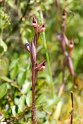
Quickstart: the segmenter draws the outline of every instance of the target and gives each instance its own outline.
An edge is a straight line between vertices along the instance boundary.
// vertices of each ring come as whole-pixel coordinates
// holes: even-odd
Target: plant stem
[[[71,92],[71,96],[72,108],[70,121],[70,124],[73,124],[74,110],[74,103],[73,92]]]
[[[32,124],[36,124],[36,102],[35,93],[35,89],[36,77],[35,64],[36,63],[32,63]]]
[[[31,44],[26,43],[25,46],[27,50],[30,54],[31,58],[32,70],[32,124],[36,124],[36,100],[35,87],[37,76],[38,71],[40,71],[40,70],[45,68],[45,61],[41,62],[43,63],[37,64],[36,61],[36,49],[38,41],[39,36],[41,32],[42,32],[46,29],[45,28],[43,23],[40,27],[38,24],[36,19],[35,18],[34,16],[33,20],[32,25],[33,23],[33,28],[34,26],[36,33],[35,31],[35,35],[33,41],[32,40]]]

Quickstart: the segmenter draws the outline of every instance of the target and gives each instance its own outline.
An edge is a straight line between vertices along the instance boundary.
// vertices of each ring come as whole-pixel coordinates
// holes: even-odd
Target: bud
[[[62,13],[62,19],[65,20],[66,20],[67,14],[66,10],[64,9]]]
[[[30,47],[31,47],[29,43],[27,43],[26,42],[25,47],[28,52],[30,52]]]
[[[65,9],[64,8],[62,15],[62,32],[64,33],[66,30],[66,23],[67,13]]]
[[[33,17],[32,26],[35,28],[39,27],[38,26],[38,25],[37,21],[35,17]]]

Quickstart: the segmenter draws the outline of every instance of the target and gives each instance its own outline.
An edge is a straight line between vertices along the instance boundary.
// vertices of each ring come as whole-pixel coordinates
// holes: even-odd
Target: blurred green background
[[[37,81],[36,86],[36,106],[37,110],[36,115],[37,119],[37,124],[69,124],[69,121],[71,113],[71,101],[70,92],[73,91],[74,95],[74,120],[73,124],[83,124],[83,66],[83,0],[60,0],[59,3],[58,13],[56,7],[56,0],[0,0],[0,122],[6,121],[12,124],[31,124],[31,90],[32,92],[31,85],[31,67],[30,56],[28,52],[26,51],[24,46],[26,42],[32,42],[34,35],[34,30],[32,26],[32,17],[35,16],[40,24],[45,23],[46,30],[41,35],[39,39],[37,50],[37,59],[38,63],[45,59],[46,59],[46,68],[43,72],[39,72]],[[65,79],[66,81],[64,88],[61,94],[60,94],[62,86],[62,69],[63,57],[59,42],[56,37],[56,34],[61,32],[62,11],[65,7],[67,11],[67,27],[66,34],[69,39],[74,39],[74,46],[73,55],[72,59],[76,76],[75,79],[76,87],[74,83],[73,85],[72,79],[69,72],[67,68],[66,69]]]

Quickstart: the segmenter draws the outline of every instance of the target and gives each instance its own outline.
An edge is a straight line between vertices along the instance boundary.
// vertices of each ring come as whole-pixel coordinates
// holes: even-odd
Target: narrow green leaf
[[[1,76],[0,79],[1,79],[7,82],[12,83],[12,80],[5,76]]]

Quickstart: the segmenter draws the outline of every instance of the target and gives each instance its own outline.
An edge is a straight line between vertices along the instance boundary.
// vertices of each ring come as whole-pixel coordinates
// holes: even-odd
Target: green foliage
[[[83,4],[82,0],[61,0],[60,2],[58,16],[55,5],[55,0],[20,0],[16,1],[8,0],[3,0],[3,2],[0,2],[0,122],[7,121],[11,123],[20,124],[31,124],[31,110],[32,96],[31,73],[31,67],[30,56],[25,49],[24,44],[27,42],[31,42],[33,38],[34,34],[34,30],[32,27],[32,16],[36,16],[40,24],[43,22],[45,23],[46,31],[40,35],[37,51],[37,56],[39,61],[46,59],[46,68],[43,72],[39,72],[38,79],[36,85],[36,107],[37,111],[36,115],[38,124],[60,124],[69,123],[69,119],[71,111],[70,91],[73,90],[74,92],[74,101],[75,105],[74,112],[75,110],[74,120],[74,124],[78,123],[83,124],[83,110],[82,112],[83,107],[82,103],[83,103],[83,73]],[[74,45],[73,56],[72,58],[76,76],[75,79],[75,84],[79,86],[77,87],[73,85],[71,77],[67,68],[66,67],[65,74],[65,78],[66,82],[61,96],[59,96],[62,86],[62,68],[63,56],[61,52],[61,49],[56,37],[56,32],[61,33],[61,22],[62,18],[61,15],[63,7],[66,7],[68,15],[67,20],[67,29],[66,34],[69,39],[74,39]]]
[[[1,91],[0,95],[0,99],[4,97],[7,93],[7,85],[8,84],[4,83],[0,85],[0,93]]]

